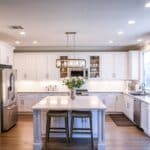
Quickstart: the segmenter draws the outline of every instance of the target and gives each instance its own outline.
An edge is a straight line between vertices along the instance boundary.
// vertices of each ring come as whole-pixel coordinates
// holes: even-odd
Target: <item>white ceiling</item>
[[[147,40],[149,40],[150,36],[150,8],[146,8],[144,7],[146,0],[0,0],[0,39],[10,43],[13,43],[17,40],[21,41],[20,46],[33,46],[32,41],[37,39],[39,46],[66,46],[66,37],[64,33],[67,31],[77,31],[76,40],[76,46],[106,46],[111,45],[107,42],[110,40],[113,40],[115,45],[119,46],[122,45],[128,46],[127,45],[137,44],[137,39],[140,38]],[[26,33],[27,33],[25,37],[20,36],[17,32],[9,28],[10,25],[19,25],[23,26]],[[128,25],[128,20],[132,20],[132,19],[136,21],[136,24],[132,25]],[[120,30],[124,30],[124,35],[120,36],[116,34]]]

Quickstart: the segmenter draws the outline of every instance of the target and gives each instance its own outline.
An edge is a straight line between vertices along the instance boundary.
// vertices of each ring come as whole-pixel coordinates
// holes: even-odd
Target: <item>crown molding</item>
[[[126,52],[132,50],[141,50],[142,47],[138,45],[131,45],[127,46],[78,46],[74,47],[58,46],[21,46],[15,47],[17,48],[13,51],[16,52],[20,53],[23,52]]]

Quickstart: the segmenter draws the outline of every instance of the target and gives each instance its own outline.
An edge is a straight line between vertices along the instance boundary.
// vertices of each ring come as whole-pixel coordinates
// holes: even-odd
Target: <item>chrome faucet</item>
[[[57,85],[49,85],[45,87],[48,91],[48,92],[51,91],[56,91],[57,87]]]
[[[145,83],[142,83],[140,87],[140,89],[141,89],[143,94],[147,93],[145,91]]]

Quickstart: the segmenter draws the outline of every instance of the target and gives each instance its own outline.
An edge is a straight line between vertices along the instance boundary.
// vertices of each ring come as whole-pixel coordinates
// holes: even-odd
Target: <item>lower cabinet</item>
[[[96,93],[90,93],[90,95],[95,95],[99,97],[99,99],[103,101],[103,102],[106,106],[107,107],[106,112],[110,113],[113,112],[122,112],[123,110],[123,95],[124,94],[120,93],[115,92],[117,93],[106,92],[98,93],[94,92]]]
[[[17,96],[18,112],[19,113],[32,113],[32,106],[39,102],[39,101],[47,96],[60,95],[68,95],[68,93],[67,93],[63,92],[65,93],[52,92],[48,93],[50,92],[42,93],[38,93],[34,92],[36,93],[32,92],[34,93],[30,92],[32,93],[28,92],[30,93],[26,92],[22,92],[24,93],[18,93]]]
[[[38,102],[37,95],[38,94],[30,93],[32,94],[28,93],[19,93],[18,95],[17,93],[17,98],[18,108],[18,112],[32,112],[32,106],[36,103]]]
[[[132,122],[134,119],[133,120],[134,116],[134,98],[130,96],[125,94],[123,100],[124,105],[123,103],[124,107],[123,108],[123,112]]]
[[[141,127],[144,131],[146,134],[150,136],[150,104],[149,104],[142,102],[141,105]]]

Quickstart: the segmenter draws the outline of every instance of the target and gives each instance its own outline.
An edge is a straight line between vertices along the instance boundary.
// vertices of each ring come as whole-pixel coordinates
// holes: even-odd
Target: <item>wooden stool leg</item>
[[[71,124],[70,137],[70,141],[72,142],[73,129],[74,123],[74,118],[75,117],[71,116]]]
[[[69,134],[68,121],[68,117],[65,117],[65,124],[66,136],[67,143],[69,143]]]
[[[48,116],[47,116],[46,129],[46,133],[45,142],[45,146],[47,150],[47,144],[49,140],[49,128],[50,124],[51,120],[50,122],[51,118]]]
[[[94,147],[94,142],[93,137],[93,133],[92,120],[92,116],[89,117],[90,121],[90,127],[91,139],[91,145],[93,149]]]

